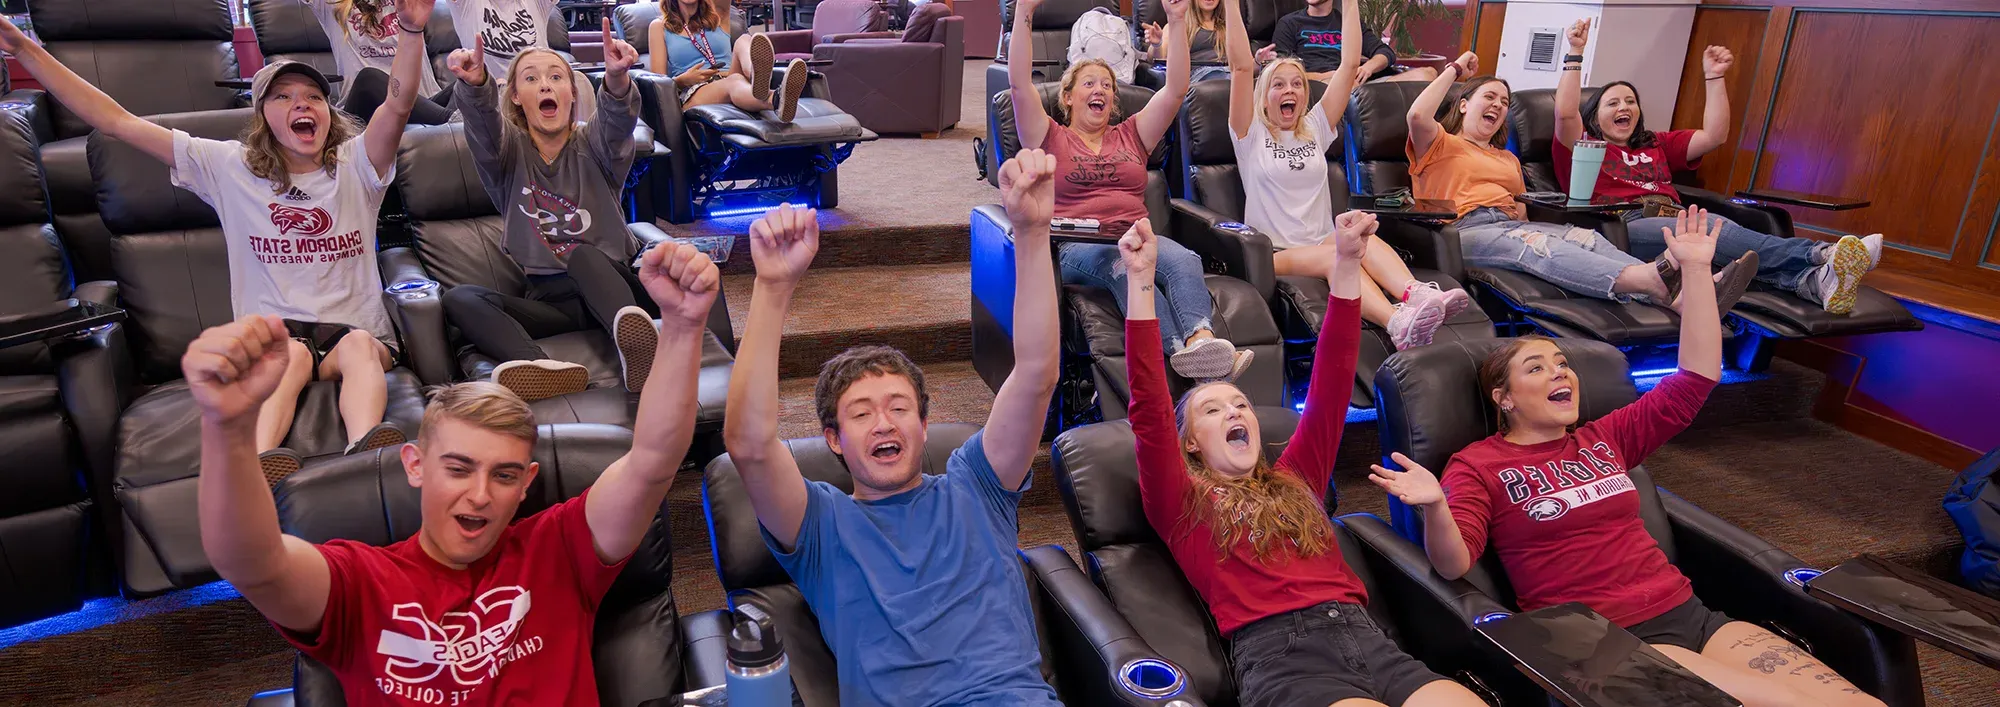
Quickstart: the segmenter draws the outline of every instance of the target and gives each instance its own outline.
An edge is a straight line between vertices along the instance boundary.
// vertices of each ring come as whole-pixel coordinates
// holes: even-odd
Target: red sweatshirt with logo
[[[1523,611],[1577,601],[1625,627],[1659,616],[1691,598],[1691,584],[1668,560],[1639,517],[1640,497],[1627,471],[1691,423],[1717,382],[1683,369],[1668,376],[1637,401],[1585,425],[1561,439],[1533,445],[1516,445],[1497,434],[1468,446],[1450,459],[1442,480],[1450,510],[1473,560],[1477,560],[1489,546],[1498,554]]]

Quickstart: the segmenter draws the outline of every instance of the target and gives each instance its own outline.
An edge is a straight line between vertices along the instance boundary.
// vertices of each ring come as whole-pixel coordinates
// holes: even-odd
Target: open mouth
[[[1284,118],[1289,120],[1296,116],[1297,106],[1297,101],[1293,99],[1287,99],[1279,103],[1279,115]]]
[[[1497,126],[1501,118],[1500,112],[1496,110],[1490,110],[1482,113],[1481,118],[1483,123],[1492,126]]]
[[[1094,112],[1102,112],[1107,108],[1108,102],[1101,98],[1094,98],[1088,102],[1087,107]]]
[[[1234,449],[1240,450],[1247,449],[1250,443],[1248,437],[1247,427],[1240,424],[1230,427],[1225,436],[1225,441]]]
[[[1560,405],[1566,405],[1572,402],[1573,398],[1573,389],[1570,387],[1560,387],[1553,391],[1548,396],[1548,400],[1553,403]]]
[[[291,122],[289,127],[296,138],[303,142],[310,142],[314,139],[317,129],[317,122],[311,117],[301,117]]]
[[[489,523],[488,519],[474,515],[458,514],[453,516],[459,525],[464,534],[470,536],[477,535]]]
[[[1634,122],[1633,116],[1629,115],[1619,115],[1613,119],[1613,125],[1622,128],[1628,128],[1632,126]]]
[[[544,119],[551,119],[557,117],[558,113],[558,103],[553,97],[546,97],[541,99],[537,105],[539,112]]]
[[[892,462],[900,458],[903,448],[899,442],[888,441],[879,443],[872,448],[870,452],[871,457],[880,462]]]

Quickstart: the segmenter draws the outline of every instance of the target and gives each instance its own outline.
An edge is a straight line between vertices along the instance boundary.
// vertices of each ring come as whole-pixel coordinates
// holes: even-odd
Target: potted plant
[[[1379,30],[1400,59],[1399,63],[1412,66],[1441,66],[1448,58],[1422,51],[1416,44],[1413,34],[1407,30],[1413,23],[1450,17],[1453,13],[1443,0],[1358,0],[1363,24]]]

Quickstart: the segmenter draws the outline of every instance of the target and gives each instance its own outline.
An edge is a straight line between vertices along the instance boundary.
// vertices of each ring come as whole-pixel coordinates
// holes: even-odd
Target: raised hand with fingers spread
[[[182,369],[192,394],[204,417],[222,423],[253,422],[262,403],[276,391],[289,361],[289,335],[282,321],[273,315],[249,315],[227,324],[207,329],[190,345],[182,360]]]
[[[689,244],[675,242],[662,244],[646,252],[641,258],[638,275],[640,281],[659,308],[663,325],[678,324],[699,328],[704,326],[709,312],[719,291],[719,269],[699,248]]]
[[[1390,456],[1404,471],[1394,471],[1378,464],[1372,465],[1369,480],[1406,505],[1421,508],[1444,502],[1445,496],[1438,477],[1400,452],[1395,452]]]
[[[1672,229],[1663,228],[1663,237],[1673,258],[1685,268],[1711,263],[1720,231],[1720,221],[1699,206],[1691,206],[1676,217],[1676,226]]]

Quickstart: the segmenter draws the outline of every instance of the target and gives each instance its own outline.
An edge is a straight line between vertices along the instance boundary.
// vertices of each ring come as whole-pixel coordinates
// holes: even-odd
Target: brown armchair
[[[811,29],[777,31],[764,33],[772,43],[777,62],[781,64],[792,59],[812,59],[815,46],[832,41],[832,37],[897,39],[898,33],[882,31],[887,25],[887,13],[876,0],[822,0],[813,11]]]
[[[859,121],[864,128],[878,133],[915,134],[931,137],[955,125],[960,119],[964,56],[964,17],[941,17],[930,30],[930,41],[919,41],[907,30],[903,39],[856,38],[813,46],[814,63],[831,62],[815,67],[827,77],[832,101]]]

